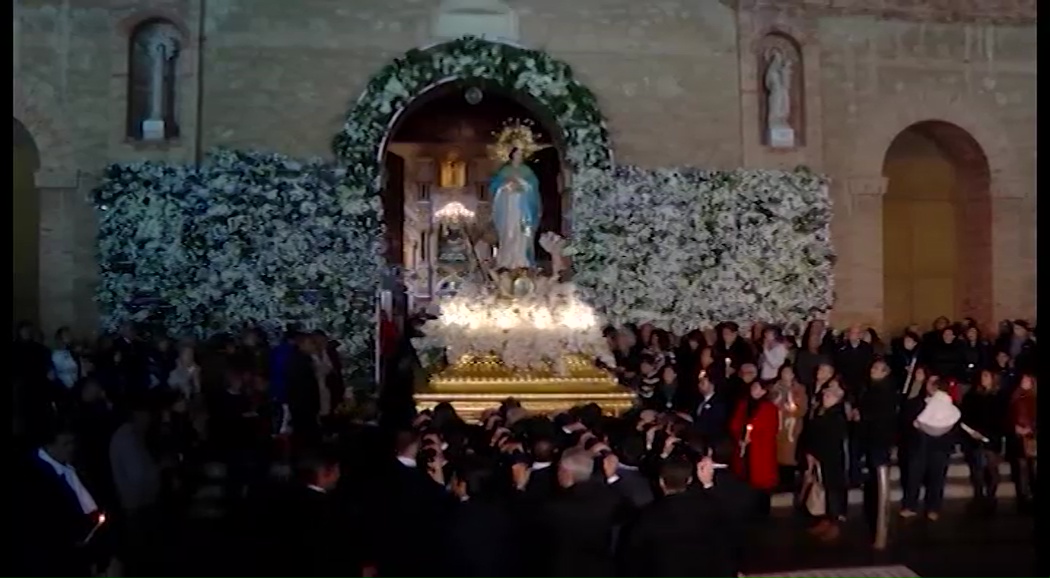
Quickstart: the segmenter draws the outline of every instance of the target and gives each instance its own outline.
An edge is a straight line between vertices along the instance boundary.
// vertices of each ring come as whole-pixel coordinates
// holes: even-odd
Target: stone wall
[[[572,64],[578,77],[595,91],[609,122],[618,161],[650,166],[668,165],[786,167],[805,164],[832,177],[836,214],[833,233],[838,252],[836,321],[882,322],[882,161],[892,139],[913,122],[937,118],[963,127],[982,146],[991,168],[993,311],[995,318],[1035,314],[1035,2],[1031,0],[935,0],[747,0],[639,2],[630,0],[445,0],[441,3],[403,0],[15,0],[14,114],[31,132],[41,153],[42,178],[64,183],[61,203],[42,187],[42,221],[75,224],[76,234],[42,226],[41,279],[60,280],[61,291],[42,283],[43,309],[71,314],[80,328],[92,326],[90,302],[95,265],[89,249],[94,215],[82,196],[105,163],[147,158],[189,162],[216,145],[275,150],[298,156],[330,156],[329,144],[350,105],[374,71],[408,49],[440,41],[445,34],[489,25],[501,38],[546,51]],[[128,38],[135,25],[154,17],[168,18],[182,30],[178,100],[180,139],[158,145],[127,142],[125,138]],[[760,94],[757,45],[770,32],[786,33],[801,45],[806,146],[774,152],[761,144],[758,105]],[[53,250],[76,256],[54,260]]]

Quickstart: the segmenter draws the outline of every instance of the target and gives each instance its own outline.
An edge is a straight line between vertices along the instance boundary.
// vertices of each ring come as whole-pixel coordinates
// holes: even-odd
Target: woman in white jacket
[[[61,327],[55,334],[56,347],[51,351],[51,362],[54,379],[67,390],[72,390],[84,375],[83,367],[80,359],[73,347],[71,330],[67,327]]]
[[[771,382],[778,378],[780,370],[788,360],[789,348],[782,338],[778,327],[768,325],[763,332],[762,350],[760,356],[760,373],[759,377],[762,382]]]

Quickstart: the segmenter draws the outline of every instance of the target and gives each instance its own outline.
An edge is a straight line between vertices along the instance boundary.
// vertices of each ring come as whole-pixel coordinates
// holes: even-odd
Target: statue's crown
[[[537,137],[531,127],[531,122],[527,120],[512,119],[505,122],[502,130],[495,134],[496,140],[495,144],[489,146],[490,157],[504,163],[509,162],[511,153],[515,149],[521,150],[526,159],[536,152],[550,146],[537,143]]]

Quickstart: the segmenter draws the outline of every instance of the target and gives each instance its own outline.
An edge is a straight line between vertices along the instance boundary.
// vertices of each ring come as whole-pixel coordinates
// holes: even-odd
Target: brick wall
[[[668,165],[786,167],[804,164],[831,175],[836,211],[833,235],[839,251],[837,320],[882,322],[881,165],[894,136],[912,123],[936,118],[957,125],[975,139],[988,159],[991,181],[986,201],[992,212],[990,307],[995,318],[1035,314],[1035,3],[1031,0],[913,2],[905,0],[750,0],[639,2],[628,0],[493,0],[492,5],[513,12],[521,44],[547,51],[573,65],[577,76],[596,92],[611,128],[617,161],[652,166]],[[404,0],[170,0],[16,0],[14,115],[30,130],[41,152],[42,171],[63,176],[64,202],[42,204],[43,222],[76,223],[75,234],[42,228],[41,246],[76,254],[60,260],[43,255],[42,278],[75,280],[61,293],[42,285],[41,303],[71,302],[80,327],[93,324],[89,303],[96,266],[89,251],[94,218],[83,194],[107,162],[146,158],[193,161],[201,149],[218,145],[277,150],[298,156],[329,156],[329,142],[372,72],[406,50],[435,42],[431,29],[439,3]],[[128,35],[137,23],[156,15],[171,19],[183,32],[179,91],[180,140],[157,147],[127,142],[124,137]],[[782,152],[765,149],[759,140],[757,45],[771,30],[788,34],[802,46],[805,103],[805,147]]]

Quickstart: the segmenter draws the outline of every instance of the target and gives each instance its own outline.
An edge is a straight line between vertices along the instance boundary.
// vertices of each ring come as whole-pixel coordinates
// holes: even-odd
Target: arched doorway
[[[13,186],[12,190],[13,278],[13,319],[39,323],[39,288],[40,270],[39,255],[40,205],[35,183],[35,175],[40,166],[40,155],[32,135],[20,121],[13,119]]]
[[[385,185],[382,193],[388,264],[404,267],[407,273],[418,278],[436,265],[441,258],[433,214],[449,202],[461,202],[476,213],[478,233],[489,238],[490,194],[487,188],[488,180],[500,166],[490,157],[488,148],[506,122],[524,122],[530,125],[541,143],[551,145],[532,156],[528,162],[538,176],[543,206],[540,232],[553,231],[563,234],[563,201],[558,127],[545,118],[542,109],[526,96],[514,94],[492,84],[475,81],[453,81],[434,88],[412,102],[390,132],[385,153]],[[537,256],[541,261],[549,256],[537,245]]]
[[[992,309],[991,258],[991,206],[989,165],[982,148],[970,134],[956,125],[941,121],[924,121],[907,127],[892,142],[885,155],[882,174],[887,178],[883,207],[884,324],[887,329],[895,332],[912,323],[925,327],[935,318],[943,315],[955,320],[969,315],[982,323],[989,323]]]

